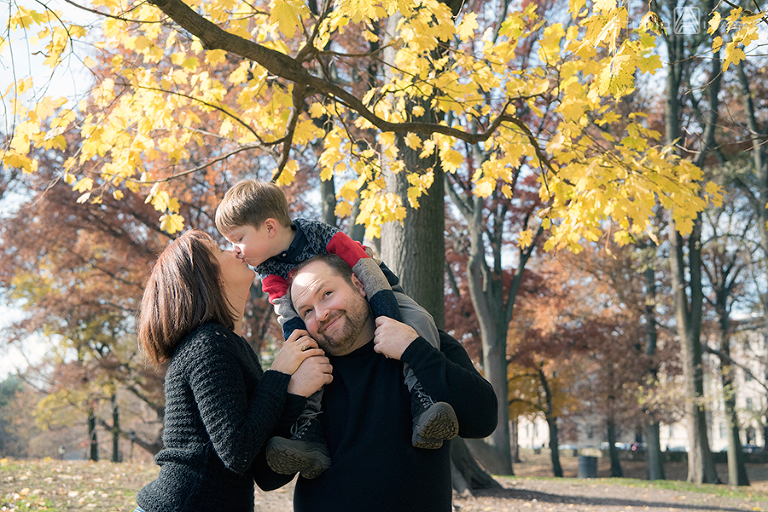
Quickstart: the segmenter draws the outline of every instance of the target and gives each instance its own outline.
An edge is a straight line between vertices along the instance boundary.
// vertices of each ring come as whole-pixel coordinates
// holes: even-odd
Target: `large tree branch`
[[[762,381],[755,376],[751,369],[736,361],[729,355],[704,343],[702,345],[702,351],[715,355],[720,358],[723,364],[728,364],[740,368],[745,374],[750,376],[759,386],[768,391],[768,384]]]
[[[434,134],[438,133],[474,144],[488,140],[503,123],[510,123],[519,128],[528,138],[541,162],[554,172],[548,159],[533,135],[524,123],[515,117],[506,113],[506,109],[512,100],[507,102],[485,131],[473,133],[436,123],[420,122],[393,123],[380,118],[367,108],[361,100],[341,87],[322,78],[314,76],[296,59],[284,54],[228,32],[194,11],[181,0],[150,0],[151,3],[160,9],[186,31],[198,38],[206,49],[220,49],[254,61],[275,75],[307,88],[308,94],[317,93],[327,98],[340,103],[356,111],[364,118],[383,132]],[[301,53],[302,61],[308,53]]]

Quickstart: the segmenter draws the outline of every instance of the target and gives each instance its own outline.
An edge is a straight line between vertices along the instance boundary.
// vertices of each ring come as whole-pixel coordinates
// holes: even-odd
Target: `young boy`
[[[299,264],[320,253],[336,253],[351,266],[356,277],[362,282],[374,316],[387,316],[408,324],[423,338],[439,350],[439,335],[430,314],[401,291],[398,279],[383,263],[379,264],[367,254],[363,246],[334,227],[324,223],[303,219],[291,220],[287,200],[281,189],[272,183],[244,179],[228,190],[217,210],[215,219],[218,230],[234,246],[236,253],[257,271],[261,278],[262,286],[275,308],[286,340],[295,329],[305,329],[303,322],[295,312],[288,296],[287,281],[288,273]],[[317,415],[321,409],[322,389],[308,399],[304,411],[291,429],[291,439],[275,437],[268,442],[266,453],[268,462],[274,471],[285,474],[300,472],[304,478],[316,478],[330,466],[330,457]],[[413,430],[412,443],[416,448],[435,449],[458,434],[458,423],[452,407],[444,402],[435,402],[424,391],[410,368],[404,364],[405,383],[412,395]]]

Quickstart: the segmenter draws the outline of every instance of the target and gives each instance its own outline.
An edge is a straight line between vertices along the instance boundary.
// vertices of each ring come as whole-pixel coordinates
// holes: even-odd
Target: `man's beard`
[[[358,301],[357,297],[345,310],[338,310],[334,312],[334,316],[325,322],[320,328],[324,332],[318,332],[316,340],[321,348],[331,355],[338,356],[350,353],[362,332],[370,316],[370,309],[368,303],[361,294]],[[334,333],[332,337],[324,331],[325,326],[334,321],[342,324],[334,326]]]

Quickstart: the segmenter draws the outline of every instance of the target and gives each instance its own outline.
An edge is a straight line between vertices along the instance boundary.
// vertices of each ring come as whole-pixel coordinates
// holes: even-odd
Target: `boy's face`
[[[260,228],[248,225],[240,226],[236,227],[224,234],[225,238],[232,244],[237,257],[244,260],[251,266],[256,266],[277,254],[272,247],[272,239],[269,235],[268,227],[265,222]]]

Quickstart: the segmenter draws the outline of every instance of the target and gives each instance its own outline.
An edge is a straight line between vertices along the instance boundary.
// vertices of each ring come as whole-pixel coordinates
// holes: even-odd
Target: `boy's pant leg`
[[[404,323],[414,328],[421,337],[425,339],[428,343],[439,350],[440,344],[440,337],[432,315],[415,301],[403,292],[401,288],[398,286],[392,289],[397,300],[403,322]],[[406,384],[410,392],[418,381],[414,373],[406,362],[403,372]]]
[[[320,389],[308,397],[305,405],[304,409],[310,409],[317,412],[321,411],[321,404],[323,393],[323,388],[321,387]]]

